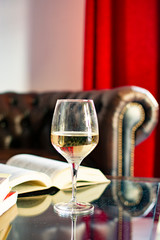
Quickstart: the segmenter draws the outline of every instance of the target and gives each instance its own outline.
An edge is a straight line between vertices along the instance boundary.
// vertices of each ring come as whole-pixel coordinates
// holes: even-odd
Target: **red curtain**
[[[158,101],[159,99],[158,91],[159,87],[158,80],[160,72],[158,70],[160,48],[158,44],[160,32],[159,28],[160,22],[159,18],[160,1],[156,0],[86,0],[85,32],[84,57],[84,90],[99,89],[111,88],[126,85],[136,85],[148,89]],[[155,146],[160,138],[158,133],[160,128],[159,125],[156,129],[146,141],[136,147],[135,156],[135,176],[153,177],[152,176],[160,177],[160,170],[157,171],[158,162],[160,162],[158,150]]]

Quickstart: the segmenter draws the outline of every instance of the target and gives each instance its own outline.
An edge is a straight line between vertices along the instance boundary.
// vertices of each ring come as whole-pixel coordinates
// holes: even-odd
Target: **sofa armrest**
[[[130,86],[123,87],[117,88],[112,91],[112,95],[107,103],[106,119],[105,123],[108,129],[104,130],[105,127],[104,124],[100,134],[104,135],[104,131],[106,131],[106,139],[103,138],[103,147],[100,149],[106,149],[106,161],[102,161],[104,165],[100,168],[107,170],[105,172],[112,175],[117,176],[133,176],[134,168],[134,150],[135,146],[139,144],[147,138],[151,133],[155,127],[158,121],[158,104],[152,94],[145,89],[138,87]],[[103,99],[104,105],[106,103],[104,94]],[[102,128],[102,125],[99,127]]]

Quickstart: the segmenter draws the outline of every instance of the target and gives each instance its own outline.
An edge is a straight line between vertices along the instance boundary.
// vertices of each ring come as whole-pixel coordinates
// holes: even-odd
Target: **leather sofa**
[[[80,98],[93,99],[95,104],[98,117],[99,125],[100,139],[98,145],[92,153],[91,152],[81,164],[101,169],[106,174],[117,176],[132,176],[134,168],[134,148],[148,137],[155,127],[158,120],[158,104],[152,94],[145,89],[134,86],[126,86],[107,90],[78,91],[80,92],[65,91],[37,92],[20,93],[12,92],[0,93],[0,161],[4,162],[10,157],[18,153],[29,153],[47,157],[64,161],[63,157],[58,154],[51,144],[50,137],[50,132],[52,117],[55,105],[57,99],[64,98]]]

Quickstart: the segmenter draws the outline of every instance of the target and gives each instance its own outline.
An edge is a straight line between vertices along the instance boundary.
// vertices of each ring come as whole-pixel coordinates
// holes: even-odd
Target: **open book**
[[[72,188],[71,176],[71,172],[68,163],[37,156],[29,154],[19,154],[12,157],[8,160],[6,164],[0,164],[0,172],[10,174],[9,182],[11,187],[13,191],[17,191],[19,195],[20,194],[38,191],[48,189],[52,187],[56,187],[57,189],[68,190]],[[109,183],[110,181],[104,175],[100,170],[92,168],[80,166],[78,171],[77,182],[77,187],[103,183]]]

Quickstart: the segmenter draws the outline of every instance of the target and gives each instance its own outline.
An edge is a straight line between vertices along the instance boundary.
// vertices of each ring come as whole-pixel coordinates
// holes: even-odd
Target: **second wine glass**
[[[93,100],[81,99],[59,99],[56,104],[55,109],[53,116],[51,130],[51,140],[52,144],[55,148],[68,162],[71,168],[72,178],[72,200],[68,203],[59,203],[54,206],[55,210],[61,215],[76,214],[82,214],[87,213],[93,211],[93,206],[89,203],[80,203],[76,201],[76,185],[78,168],[81,162],[96,146],[99,140],[99,136],[98,123],[96,112]]]

